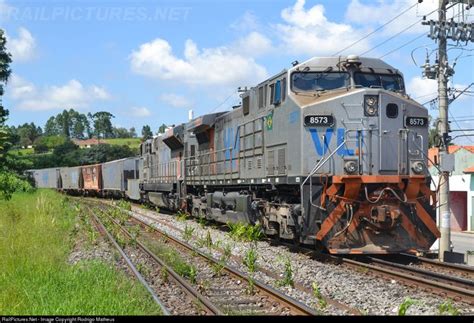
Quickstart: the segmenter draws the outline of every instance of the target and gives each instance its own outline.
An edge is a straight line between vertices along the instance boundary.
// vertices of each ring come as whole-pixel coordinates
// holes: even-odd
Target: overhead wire
[[[383,59],[382,58],[387,56],[400,49],[408,45],[421,38],[422,37],[427,36],[424,34],[422,34],[413,39],[394,49],[379,57],[379,59]]]
[[[440,9],[436,8],[412,24],[400,31],[368,50],[359,55],[360,56],[364,55],[383,45],[403,33],[412,28],[420,22],[426,19],[426,18],[439,10]],[[418,36],[418,37],[401,46],[400,48],[401,48],[416,40],[422,36]],[[458,13],[458,14],[452,17],[451,19],[453,19],[461,14],[462,13]],[[446,9],[449,9],[455,5],[456,4],[453,4]],[[385,56],[389,54],[385,54],[384,56]]]
[[[458,122],[450,110],[448,110],[451,117],[454,121],[457,126],[458,126],[459,130],[461,130],[463,134],[467,137],[470,142],[474,143],[474,142],[466,133],[459,124]]]
[[[381,46],[400,35],[401,34],[412,28],[424,19],[426,17],[423,17],[402,30],[393,35],[387,39],[368,50],[360,54],[359,56],[365,55],[366,54]],[[439,9],[435,9],[437,10],[434,10],[425,16],[428,16],[437,11]]]
[[[415,3],[411,6],[403,11],[401,13],[394,17],[384,24],[380,26],[373,31],[354,42],[346,47],[335,53],[330,56],[335,56],[340,54],[346,50],[352,47],[363,40],[369,37],[380,30],[384,27],[400,17],[401,16],[413,8],[417,5],[418,5],[418,1],[417,3]]]
[[[209,113],[213,113],[215,111],[224,104],[233,96],[237,93],[234,90],[229,96],[225,98],[225,100],[220,103],[215,107],[211,110],[210,109]]]

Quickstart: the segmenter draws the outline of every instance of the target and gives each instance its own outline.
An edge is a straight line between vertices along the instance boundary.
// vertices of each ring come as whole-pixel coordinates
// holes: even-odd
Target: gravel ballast
[[[193,236],[188,242],[203,252],[210,251],[205,247],[198,248],[196,244],[198,240],[204,238],[209,230],[214,244],[221,245],[229,244],[232,248],[232,254],[241,257],[255,244],[258,255],[257,265],[271,272],[277,273],[282,277],[285,269],[284,259],[290,257],[294,281],[311,289],[312,282],[316,283],[323,297],[333,300],[359,310],[361,314],[378,315],[398,315],[398,310],[401,304],[408,298],[415,300],[414,304],[408,307],[406,315],[440,315],[439,306],[449,300],[419,290],[411,289],[403,285],[399,281],[380,278],[363,271],[359,271],[340,265],[317,261],[304,254],[291,252],[284,246],[274,246],[265,241],[260,241],[255,243],[236,241],[225,231],[209,225],[203,226],[192,219],[178,220],[176,216],[160,213],[133,206],[131,211],[158,218],[152,222],[156,228],[175,238],[182,240],[185,227],[194,228]],[[330,304],[325,307],[318,306],[318,299],[311,294],[296,288],[278,286],[274,278],[262,272],[257,272],[254,277],[263,283],[271,285],[290,296],[318,310],[321,314],[338,315],[350,314],[348,311]],[[474,308],[465,303],[452,301],[453,306],[462,314],[474,315]],[[247,272],[245,265],[229,259],[228,264],[242,271]],[[138,218],[148,223],[152,221],[148,218],[137,215]],[[215,258],[222,256],[214,249],[212,253]]]

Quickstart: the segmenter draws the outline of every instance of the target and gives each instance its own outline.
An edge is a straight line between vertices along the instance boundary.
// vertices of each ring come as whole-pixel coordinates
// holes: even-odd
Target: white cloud
[[[265,68],[255,62],[253,58],[234,51],[232,46],[224,46],[213,48],[205,48],[200,50],[195,42],[189,39],[185,42],[184,57],[180,58],[174,54],[171,46],[166,40],[158,38],[150,42],[141,45],[138,50],[134,51],[130,56],[131,67],[133,72],[149,77],[164,80],[174,81],[189,85],[234,87],[259,81],[263,79],[267,76],[267,72]]]
[[[26,28],[20,27],[18,33],[18,38],[7,37],[7,47],[11,54],[12,54],[12,58],[13,62],[21,62],[28,61],[34,58],[36,53],[35,54],[36,46],[36,41],[30,32]]]
[[[438,95],[438,81],[436,80],[423,78],[419,76],[415,76],[409,81],[407,85],[407,92],[412,98],[421,103],[429,101],[437,97]],[[448,87],[454,89],[461,91],[468,86],[464,84],[455,84],[449,84]],[[469,96],[460,95],[456,100],[457,102],[463,100],[469,99]],[[460,93],[456,93],[456,97],[457,95]],[[452,95],[449,96],[452,98]]]
[[[163,94],[160,96],[160,100],[167,103],[172,106],[178,108],[187,108],[191,107],[195,104],[183,96],[171,93],[165,93],[167,94]]]
[[[103,88],[94,85],[85,87],[78,81],[74,79],[63,85],[57,86],[46,86],[40,89],[30,82],[14,74],[8,84],[7,94],[15,101],[15,105],[18,109],[34,111],[57,109],[71,107],[76,109],[87,108],[94,102],[107,100],[111,98],[110,94]]]
[[[338,51],[342,48],[354,42],[362,36],[362,31],[354,29],[350,24],[337,23],[329,21],[325,15],[325,9],[323,5],[318,4],[306,10],[305,7],[305,0],[299,0],[292,6],[282,10],[281,15],[286,24],[277,24],[276,27],[279,33],[285,51],[295,54],[304,54],[313,56],[330,55]],[[362,41],[353,47],[351,51],[359,52],[367,48],[369,43]]]
[[[258,29],[261,27],[257,16],[251,11],[246,11],[245,13],[230,25],[230,29],[231,28],[239,32],[244,32],[253,31]]]
[[[258,32],[254,31],[246,36],[238,40],[232,47],[235,52],[245,56],[258,57],[270,52],[272,48],[272,44],[270,39]]]
[[[27,81],[15,74],[12,74],[11,76],[8,84],[9,94],[12,98],[16,100],[29,97],[34,96],[37,90],[33,83]]]
[[[407,84],[407,92],[411,97],[420,102],[426,102],[432,99],[437,97],[437,91],[438,87],[437,80],[423,78],[419,76],[415,76]]]
[[[425,0],[419,5],[416,0],[380,0],[375,3],[364,4],[359,0],[352,0],[346,10],[346,19],[350,22],[365,26],[377,26],[383,24],[412,6],[413,4],[417,5],[386,26],[381,32],[386,35],[392,35],[406,28],[412,24],[417,23],[412,27],[403,33],[420,33],[428,31],[428,27],[416,22],[420,20],[423,16],[430,13],[438,8],[438,0]],[[437,13],[433,12],[427,19],[437,19]],[[453,9],[448,10],[448,18],[454,14]]]
[[[146,117],[151,115],[151,111],[148,108],[144,107],[132,107],[132,115],[136,117]]]
[[[107,100],[111,98],[110,94],[103,88],[96,86],[92,86],[91,88],[92,96],[96,99],[103,100]]]

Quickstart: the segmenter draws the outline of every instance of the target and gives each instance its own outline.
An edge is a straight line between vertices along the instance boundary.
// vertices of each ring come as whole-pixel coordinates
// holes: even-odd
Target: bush
[[[65,144],[68,139],[67,137],[61,136],[41,136],[36,142],[37,146],[39,144],[44,145],[49,149],[53,149],[57,147],[58,146]]]
[[[35,145],[34,148],[34,152],[38,154],[44,153],[48,152],[49,149],[48,148],[46,145],[40,143],[40,144]]]
[[[20,178],[13,173],[5,171],[0,171],[0,199],[10,200],[14,192],[30,192],[34,190],[29,182]]]

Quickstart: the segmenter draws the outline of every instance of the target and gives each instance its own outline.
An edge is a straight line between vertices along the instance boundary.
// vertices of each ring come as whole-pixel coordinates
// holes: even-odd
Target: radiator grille
[[[268,175],[274,175],[274,151],[268,151],[268,156],[267,171]]]
[[[286,156],[285,148],[280,148],[282,149],[278,149],[278,174],[285,174],[286,172]]]

